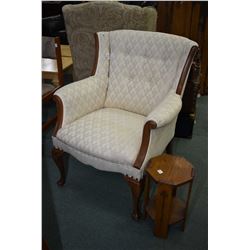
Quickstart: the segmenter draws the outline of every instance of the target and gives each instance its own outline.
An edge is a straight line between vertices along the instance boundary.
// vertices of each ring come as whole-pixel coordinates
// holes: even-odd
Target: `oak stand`
[[[148,215],[153,219],[155,224],[154,231],[155,236],[163,238],[167,238],[168,234],[168,226],[177,223],[182,222],[182,229],[184,232],[186,220],[188,205],[190,198],[194,174],[193,166],[186,160],[184,158],[167,154],[163,154],[163,155],[155,157],[151,159],[146,170],[146,180],[144,198],[144,213],[145,219]],[[185,184],[189,184],[188,193],[186,203],[179,199],[176,195],[177,188]],[[151,199],[149,194],[151,181],[152,180],[157,184],[155,194]]]

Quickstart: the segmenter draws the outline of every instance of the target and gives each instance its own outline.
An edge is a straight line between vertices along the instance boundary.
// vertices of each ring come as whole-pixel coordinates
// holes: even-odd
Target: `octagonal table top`
[[[178,186],[186,183],[193,179],[194,175],[194,170],[192,164],[182,157],[166,154],[165,154],[155,157],[150,160],[146,169],[146,172],[158,183],[162,183],[175,186]]]

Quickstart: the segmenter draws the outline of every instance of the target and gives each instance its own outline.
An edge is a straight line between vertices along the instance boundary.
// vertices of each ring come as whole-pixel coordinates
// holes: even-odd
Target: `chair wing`
[[[59,89],[54,95],[59,98],[62,103],[63,109],[63,114],[61,124],[62,127],[73,122],[78,119],[89,113],[102,108],[105,100],[106,90],[107,86],[107,82],[102,80],[95,76],[94,76],[78,81]]]
[[[153,121],[157,124],[157,128],[159,128],[165,126],[174,120],[178,114],[181,109],[182,103],[180,95],[176,94],[174,91],[170,91],[170,92],[158,106],[147,116],[146,120],[149,121]]]

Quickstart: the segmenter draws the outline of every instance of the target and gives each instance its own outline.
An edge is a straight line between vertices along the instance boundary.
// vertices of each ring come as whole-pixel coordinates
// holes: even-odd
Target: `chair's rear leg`
[[[140,201],[140,200],[144,187],[144,182],[145,184],[144,178],[140,181],[138,181],[130,177],[126,176],[124,176],[125,180],[127,181],[129,186],[130,186],[132,197],[133,205],[132,218],[138,221],[141,216]]]
[[[63,186],[65,184],[66,178],[66,174],[64,165],[64,161],[63,157],[65,153],[65,152],[61,150],[54,147],[53,146],[52,153],[52,157],[58,168],[60,172],[60,178],[57,182],[58,185]]]

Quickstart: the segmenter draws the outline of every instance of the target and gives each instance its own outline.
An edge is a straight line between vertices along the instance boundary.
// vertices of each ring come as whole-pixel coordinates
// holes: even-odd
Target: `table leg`
[[[191,194],[192,187],[193,181],[194,180],[190,181],[189,186],[188,195],[187,199],[186,204],[184,215],[184,218],[182,226],[182,231],[186,230],[185,229],[186,224],[186,220],[188,208],[189,203]]]
[[[177,188],[175,187],[173,187],[173,197],[176,197]]]
[[[163,184],[159,184],[157,188],[156,195],[156,208],[155,225],[154,234],[159,237],[166,238],[168,237],[168,227],[171,215],[172,210],[173,192],[173,188],[170,186]]]
[[[145,220],[147,216],[146,208],[148,204],[149,200],[150,186],[150,176],[148,175],[146,175],[145,185],[144,194],[144,201],[143,212],[143,216]]]

